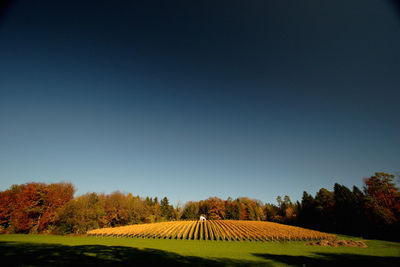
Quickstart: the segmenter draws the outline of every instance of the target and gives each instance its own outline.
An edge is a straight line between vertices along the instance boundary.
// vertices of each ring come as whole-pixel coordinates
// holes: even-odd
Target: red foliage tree
[[[0,223],[3,229],[9,232],[20,232],[24,233],[33,232],[40,232],[48,228],[49,224],[54,224],[57,214],[57,210],[63,206],[73,198],[74,188],[71,183],[63,183],[47,185],[43,183],[28,183],[21,185],[14,185],[9,189],[0,193]]]
[[[392,224],[400,221],[400,194],[398,189],[393,182],[394,175],[389,174],[382,172],[377,172],[374,176],[364,179],[365,184],[364,189],[365,196],[366,202],[365,202],[367,214],[371,220],[375,222],[378,226],[382,224]]]

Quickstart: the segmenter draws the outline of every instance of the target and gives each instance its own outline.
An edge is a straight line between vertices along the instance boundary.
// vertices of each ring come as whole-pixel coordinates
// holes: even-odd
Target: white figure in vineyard
[[[201,215],[200,217],[200,221],[206,221],[206,220],[205,216]]]

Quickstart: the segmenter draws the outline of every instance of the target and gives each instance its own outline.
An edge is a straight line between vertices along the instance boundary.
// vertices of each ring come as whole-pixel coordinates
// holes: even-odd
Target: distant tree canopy
[[[209,198],[198,202],[190,201],[184,206],[182,215],[182,219],[193,220],[198,219],[201,215],[205,215],[207,219],[214,220],[228,219],[239,220],[264,220],[263,204],[258,201],[252,200],[248,198],[238,198],[234,201],[230,198],[223,200],[214,196]]]
[[[380,238],[400,240],[400,193],[394,182],[395,176],[381,171],[372,176],[364,179],[363,191],[354,186],[351,190],[345,186],[336,183],[332,191],[322,188],[313,196],[303,191],[302,201],[293,203],[288,195],[277,197],[277,205],[268,203],[264,204],[260,201],[245,197],[223,200],[217,197],[212,197],[199,201],[189,201],[181,209],[180,205],[175,208],[169,202],[167,197],[162,198],[160,202],[157,198],[134,196],[130,193],[125,194],[118,191],[108,194],[88,193],[74,198],[75,187],[70,183],[45,184],[41,183],[30,183],[19,185],[13,185],[10,189],[0,192],[0,233],[69,233],[84,234],[89,230],[104,227],[115,227],[132,224],[158,222],[170,220],[198,220],[202,214],[209,220],[263,220],[306,227],[324,231]]]

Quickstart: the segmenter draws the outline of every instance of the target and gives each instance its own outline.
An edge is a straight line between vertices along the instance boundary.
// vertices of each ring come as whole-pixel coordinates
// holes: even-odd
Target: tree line
[[[290,224],[328,232],[354,235],[371,238],[376,238],[396,240],[400,240],[400,193],[394,182],[395,175],[382,172],[377,172],[373,176],[364,179],[364,185],[362,190],[355,186],[351,190],[345,186],[335,183],[333,192],[322,187],[314,196],[304,191],[301,202],[292,203],[289,197],[285,196],[283,200],[279,196],[277,199],[278,205],[266,204],[265,211],[268,221]]]
[[[124,194],[118,191],[108,194],[88,193],[74,198],[75,187],[72,184],[63,182],[54,184],[36,183],[30,183],[19,185],[13,185],[10,189],[0,192],[0,233],[22,233],[83,234],[90,230],[105,227],[114,227],[132,224],[156,222],[177,219],[178,210],[169,204],[169,200],[165,197],[160,201],[156,198],[134,196],[130,193]]]
[[[0,233],[23,233],[84,234],[89,230],[105,227],[114,227],[132,224],[158,222],[172,220],[196,220],[202,215],[211,220],[251,220],[268,221],[301,226],[328,232],[400,240],[400,193],[394,182],[395,175],[380,172],[364,180],[363,191],[355,186],[351,190],[345,186],[335,183],[333,192],[322,187],[314,196],[304,191],[301,201],[293,203],[289,196],[277,197],[277,205],[268,203],[264,204],[260,201],[244,197],[234,199],[230,198],[223,200],[217,197],[211,197],[205,200],[187,202],[183,207],[179,205],[175,207],[170,204],[167,196],[161,199],[149,197],[142,197],[117,191],[110,194],[88,193],[74,198],[75,188],[71,183],[58,183],[54,184],[36,183],[30,183],[12,186],[7,190],[0,192]]]

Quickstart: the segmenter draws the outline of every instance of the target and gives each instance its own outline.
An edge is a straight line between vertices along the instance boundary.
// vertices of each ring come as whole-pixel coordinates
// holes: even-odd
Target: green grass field
[[[287,242],[235,242],[179,240],[149,239],[98,237],[72,236],[16,235],[0,235],[0,254],[3,262],[9,265],[28,265],[33,266],[56,265],[104,265],[171,266],[193,265],[202,266],[302,266],[354,266],[359,264],[365,266],[400,266],[400,243],[374,240],[363,240],[369,248],[331,247],[306,246],[306,242],[295,241]],[[341,239],[350,238],[341,236]]]

